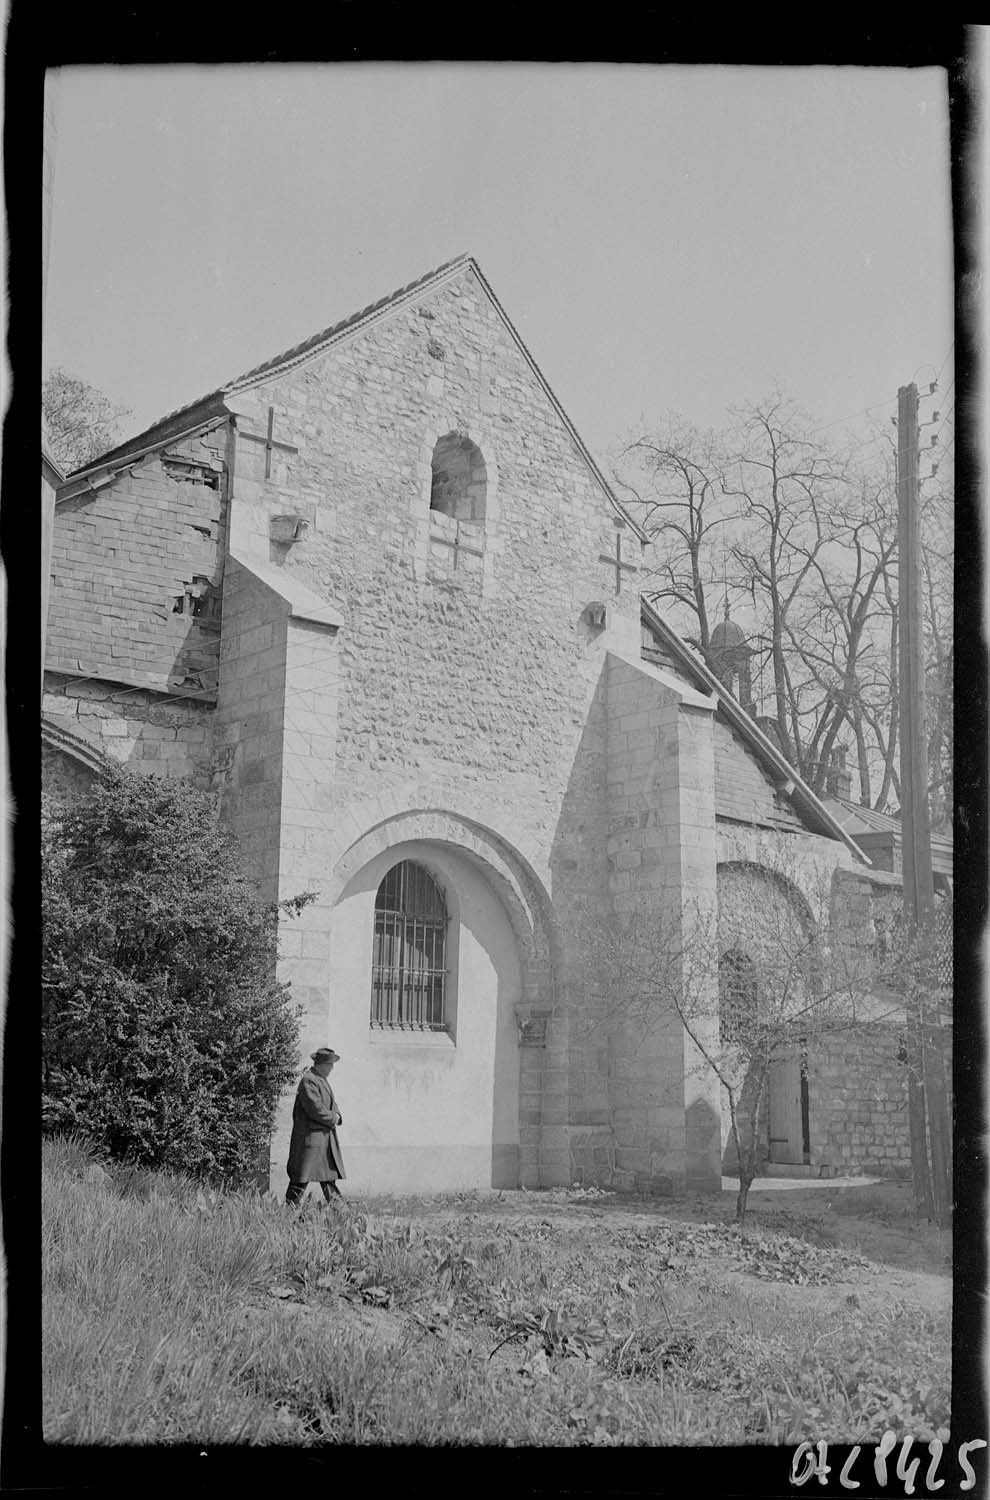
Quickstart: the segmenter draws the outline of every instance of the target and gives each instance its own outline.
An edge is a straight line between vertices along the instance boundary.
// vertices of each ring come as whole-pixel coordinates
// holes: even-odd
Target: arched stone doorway
[[[333,895],[328,1036],[343,1058],[338,1068],[348,1176],[355,1192],[432,1192],[518,1186],[522,1170],[520,1120],[520,1026],[549,985],[548,941],[544,923],[532,900],[527,877],[495,834],[447,814],[409,813],[380,825],[355,842],[336,866]],[[439,900],[447,920],[442,1024],[437,1024],[438,1010],[384,1004],[382,971],[396,949],[395,927],[400,866],[423,888],[437,892],[426,920],[434,919]],[[391,923],[389,942],[381,944],[384,921]],[[428,961],[435,969],[436,949],[431,946]]]

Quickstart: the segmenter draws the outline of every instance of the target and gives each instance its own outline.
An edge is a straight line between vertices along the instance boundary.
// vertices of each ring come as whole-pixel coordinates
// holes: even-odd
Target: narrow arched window
[[[727,1045],[744,1043],[751,1034],[757,1015],[757,981],[755,965],[748,955],[738,949],[729,949],[719,958],[719,1029],[720,1041]]]
[[[486,508],[487,470],[480,450],[468,437],[455,433],[450,433],[438,440],[433,453],[430,509],[459,521],[479,526],[484,525]]]
[[[446,948],[448,917],[443,891],[426,868],[409,860],[393,866],[383,878],[376,895],[374,926],[371,1022],[373,1027],[425,1030],[446,1030]]]

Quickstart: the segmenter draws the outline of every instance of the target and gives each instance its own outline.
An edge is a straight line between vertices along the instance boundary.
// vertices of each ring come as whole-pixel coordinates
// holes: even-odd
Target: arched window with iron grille
[[[754,962],[739,948],[731,948],[721,955],[718,967],[719,989],[719,1023],[720,1041],[728,1046],[746,1040],[756,1019],[757,1011],[757,978]]]
[[[371,1027],[438,1031],[447,1029],[446,1006],[446,955],[448,915],[443,891],[426,868],[412,861],[404,861],[390,868],[379,886],[375,903],[371,1020]]]

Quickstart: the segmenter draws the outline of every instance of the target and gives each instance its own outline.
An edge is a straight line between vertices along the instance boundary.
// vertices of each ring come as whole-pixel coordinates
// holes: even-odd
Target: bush
[[[46,805],[43,821],[43,1123],[47,1132],[82,1132],[115,1158],[153,1167],[178,1168],[201,1177],[237,1178],[254,1172],[266,1149],[278,1097],[296,1072],[298,1023],[286,986],[275,979],[277,908],[264,905],[239,866],[233,837],[218,824],[212,798],[181,783],[145,777],[120,769],[106,774],[87,797],[67,810]],[[309,898],[304,896],[282,905],[296,912]]]

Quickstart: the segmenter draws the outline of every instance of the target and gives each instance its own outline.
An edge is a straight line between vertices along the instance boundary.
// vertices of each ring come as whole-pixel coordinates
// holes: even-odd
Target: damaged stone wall
[[[96,486],[57,503],[53,530],[46,669],[215,701],[218,679],[222,561],[224,555],[226,426],[218,426],[207,432],[178,441],[132,464],[107,484],[96,474]]]

